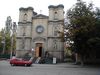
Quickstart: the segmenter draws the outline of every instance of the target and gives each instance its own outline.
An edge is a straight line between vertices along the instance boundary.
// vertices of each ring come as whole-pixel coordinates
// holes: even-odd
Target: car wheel
[[[14,66],[14,64],[11,64],[11,66]]]
[[[30,63],[28,66],[32,66]]]
[[[27,64],[24,65],[27,66]]]

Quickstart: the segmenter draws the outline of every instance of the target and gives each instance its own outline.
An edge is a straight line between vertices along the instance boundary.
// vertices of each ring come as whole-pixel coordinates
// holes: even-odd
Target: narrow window
[[[53,12],[56,13],[54,15],[54,19],[57,20],[57,12]]]
[[[27,21],[27,14],[25,12],[24,17],[24,21]]]

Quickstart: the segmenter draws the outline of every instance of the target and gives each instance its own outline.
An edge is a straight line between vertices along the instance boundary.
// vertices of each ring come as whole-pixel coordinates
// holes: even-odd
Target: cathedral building
[[[59,5],[55,6],[54,5],[50,5],[49,7],[48,5],[49,12],[49,16],[48,16],[41,14],[37,14],[32,7],[25,8],[21,7],[19,10],[19,20],[18,25],[16,39],[17,37],[16,42],[16,56],[19,57],[23,56],[24,55],[29,52],[34,52],[33,56],[36,57],[43,57],[45,56],[45,52],[48,52],[51,57],[54,57],[58,59],[56,60],[63,61],[64,51],[64,42],[62,41],[63,35],[61,35],[64,31],[64,7],[63,5]]]

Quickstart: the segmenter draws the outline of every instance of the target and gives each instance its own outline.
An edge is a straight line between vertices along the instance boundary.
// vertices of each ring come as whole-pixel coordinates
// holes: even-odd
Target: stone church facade
[[[50,5],[49,7],[48,5],[49,12],[49,16],[48,16],[41,14],[37,14],[32,7],[24,8],[20,8],[19,11],[19,19],[17,32],[16,39],[17,37],[16,42],[16,56],[19,57],[24,55],[29,52],[34,52],[33,56],[36,57],[43,57],[45,56],[45,52],[47,52],[51,55],[50,56],[58,58],[56,59],[62,61],[63,61],[64,51],[64,42],[62,41],[62,37],[61,35],[64,31],[64,27],[63,29],[64,23],[64,7],[63,5],[59,5],[55,6],[54,5]],[[31,50],[35,49],[34,50],[34,51]]]

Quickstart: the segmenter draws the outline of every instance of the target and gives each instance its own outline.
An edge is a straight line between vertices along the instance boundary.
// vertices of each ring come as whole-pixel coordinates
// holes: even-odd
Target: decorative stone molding
[[[49,17],[45,15],[41,14],[38,15],[34,16],[33,15],[32,19],[48,19]]]
[[[26,8],[22,7],[18,9],[21,11],[22,10],[26,11],[29,10],[34,10],[34,8],[30,7]]]
[[[63,8],[65,7],[61,4],[60,4],[56,6],[52,5],[48,6],[48,8],[60,8],[58,7]]]
[[[35,37],[34,39],[33,37],[33,42],[38,41],[46,41],[46,38],[40,37]]]

